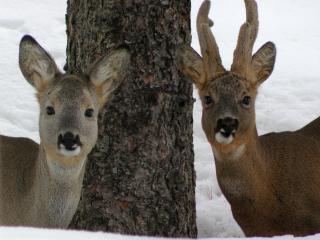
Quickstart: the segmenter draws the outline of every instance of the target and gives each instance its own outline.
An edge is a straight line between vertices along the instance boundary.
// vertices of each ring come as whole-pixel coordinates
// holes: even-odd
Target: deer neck
[[[40,144],[39,152],[37,161],[38,161],[37,181],[35,183],[35,202],[36,202],[34,211],[41,215],[39,217],[40,225],[54,227],[60,227],[67,226],[70,221],[71,221],[76,209],[80,198],[81,190],[85,167],[85,163],[86,159],[81,160],[78,165],[74,166],[63,167],[54,159],[50,159],[47,155],[42,145]]]
[[[212,146],[215,159],[218,182],[223,193],[231,204],[240,204],[245,203],[252,204],[252,201],[259,201],[264,198],[267,193],[266,188],[268,188],[266,171],[267,167],[264,157],[265,155],[258,138],[256,127],[254,127],[246,136],[229,146]]]

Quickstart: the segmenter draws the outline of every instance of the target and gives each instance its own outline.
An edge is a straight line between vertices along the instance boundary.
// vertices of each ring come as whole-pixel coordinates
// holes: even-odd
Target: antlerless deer
[[[64,74],[59,71],[54,61],[46,51],[30,36],[24,36],[20,43],[19,62],[21,71],[28,82],[35,87],[40,107],[39,130],[41,141],[39,145],[29,139],[0,136],[0,225],[18,225],[44,227],[66,227],[71,220],[78,205],[87,156],[96,142],[98,133],[97,119],[99,110],[109,98],[112,91],[119,86],[126,74],[130,60],[129,53],[123,49],[116,50],[97,61],[86,75],[76,75]]]
[[[192,79],[197,87],[203,105],[202,124],[205,133],[214,153],[218,182],[223,193],[231,205],[233,215],[247,236],[270,236],[287,234],[304,235],[320,232],[320,117],[301,129],[294,132],[271,133],[261,136],[257,135],[255,116],[255,101],[259,85],[267,79],[272,73],[276,57],[276,49],[274,44],[269,42],[264,45],[252,56],[253,47],[258,31],[258,15],[256,2],[252,0],[245,0],[247,20],[241,27],[231,69],[227,71],[222,65],[217,44],[210,28],[213,24],[208,18],[211,1],[205,0],[200,8],[197,19],[197,27],[202,56],[201,58],[190,46],[183,47],[178,51],[181,70]]]

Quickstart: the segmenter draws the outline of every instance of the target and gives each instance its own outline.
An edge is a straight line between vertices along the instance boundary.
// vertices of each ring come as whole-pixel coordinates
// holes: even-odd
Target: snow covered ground
[[[263,43],[270,40],[276,43],[278,50],[278,55],[275,70],[270,79],[265,82],[261,88],[257,101],[257,126],[260,134],[273,131],[296,130],[320,115],[320,33],[319,18],[320,0],[274,0],[258,1],[260,17],[260,30],[255,49],[259,48]],[[64,17],[66,9],[66,0],[10,0],[0,0],[0,97],[1,101],[0,110],[0,134],[12,136],[23,136],[39,141],[37,120],[38,116],[38,108],[33,89],[29,85],[23,78],[18,67],[18,44],[22,36],[27,33],[32,35],[53,55],[61,69],[65,62],[65,55],[66,41]],[[213,156],[201,128],[201,108],[198,100],[195,105],[194,116],[194,139],[196,159],[197,183],[197,216],[199,237],[243,237],[242,232],[233,219],[228,203],[222,195],[217,183]],[[230,66],[239,28],[245,18],[245,12],[243,0],[214,0],[211,16],[215,22],[214,31],[225,67]],[[44,230],[0,228],[0,239],[32,239],[133,239],[119,236],[99,233],[93,234],[78,232],[49,232]],[[195,25],[195,17],[202,0],[192,0],[192,24]],[[195,49],[199,50],[195,27],[193,29],[193,45]],[[319,235],[311,239],[320,239]],[[197,97],[196,90],[194,94]]]
[[[80,231],[75,231],[49,230],[43,229],[21,228],[0,228],[0,239],[3,240],[65,240],[99,240],[103,239],[112,240],[161,240],[159,239],[168,240],[175,240],[172,238],[162,238],[156,237],[152,238],[150,237],[128,236],[122,236],[124,235],[96,232],[96,233]],[[320,235],[313,236],[302,238],[294,238],[299,240],[316,240],[320,239]],[[293,238],[292,236],[285,236],[281,237],[277,237],[276,240],[289,240]],[[231,240],[235,238],[219,238],[222,240]],[[263,238],[249,238],[255,240],[263,240]],[[237,240],[244,240],[247,238],[237,238]],[[179,238],[179,240],[188,240],[183,238]],[[209,238],[206,240],[213,240],[213,238]]]

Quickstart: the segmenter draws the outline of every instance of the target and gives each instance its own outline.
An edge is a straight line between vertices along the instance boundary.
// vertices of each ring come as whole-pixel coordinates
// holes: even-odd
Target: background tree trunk
[[[126,45],[132,55],[132,65],[128,79],[117,92],[102,112],[99,122],[100,127],[98,144],[89,157],[81,201],[76,215],[70,227],[74,228],[117,232],[129,234],[196,237],[195,186],[192,116],[193,103],[191,82],[187,80],[178,72],[175,55],[177,45],[186,42],[190,42],[190,0],[69,0],[66,18],[68,40],[66,69],[69,73],[78,72],[82,69],[87,69],[90,63],[106,53],[108,49]]]

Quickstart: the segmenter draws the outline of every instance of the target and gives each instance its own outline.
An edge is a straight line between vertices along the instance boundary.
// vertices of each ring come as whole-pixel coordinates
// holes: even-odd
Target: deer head
[[[59,71],[54,61],[48,53],[30,36],[26,36],[22,38],[20,45],[19,60],[20,68],[26,80],[36,89],[38,100],[40,107],[40,114],[39,125],[41,144],[45,151],[47,159],[53,159],[61,165],[72,165],[84,159],[94,146],[97,139],[98,131],[97,119],[99,110],[107,100],[112,92],[119,86],[125,76],[129,65],[130,58],[129,53],[125,50],[116,50],[105,56],[95,63],[84,76],[64,74]]]
[[[254,105],[258,86],[268,78],[273,71],[276,55],[276,49],[274,44],[270,42],[264,44],[252,57],[253,46],[257,36],[258,28],[258,19],[257,6],[255,0],[245,0],[247,20],[241,27],[236,48],[234,52],[234,59],[230,71],[225,70],[222,64],[217,44],[210,28],[214,24],[208,17],[210,6],[210,0],[205,0],[199,10],[197,18],[197,28],[202,57],[195,52],[190,46],[183,46],[178,50],[180,68],[184,74],[191,78],[197,87],[202,103],[203,108],[202,119],[202,125],[209,142],[212,146],[221,148],[240,145],[249,133],[255,129],[255,112]]]

